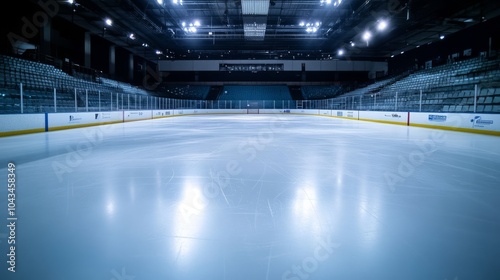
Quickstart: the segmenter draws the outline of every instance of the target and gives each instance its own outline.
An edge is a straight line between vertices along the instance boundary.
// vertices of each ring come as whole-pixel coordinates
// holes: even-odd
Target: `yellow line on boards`
[[[407,126],[406,120],[405,122],[390,121],[380,120],[376,120],[361,118],[359,118],[360,121],[364,121],[375,122],[389,124],[403,125]]]
[[[54,127],[49,127],[48,131],[55,131],[69,129],[75,128],[79,128],[95,126],[111,124],[122,123],[123,121],[121,120],[119,121],[101,122],[97,123],[83,124],[79,124],[62,126]]]
[[[45,129],[43,128],[36,128],[38,129],[21,130],[4,132],[0,132],[0,137],[9,136],[21,135],[28,134],[36,133],[45,132]]]
[[[437,126],[424,124],[410,123],[410,126],[426,128],[438,129],[450,131],[464,132],[471,133],[484,134],[489,135],[500,136],[500,131],[482,130],[470,128],[462,128],[446,126]]]

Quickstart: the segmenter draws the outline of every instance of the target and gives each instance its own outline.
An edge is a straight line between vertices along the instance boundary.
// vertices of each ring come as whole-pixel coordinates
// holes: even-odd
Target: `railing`
[[[500,87],[487,87],[480,85],[465,87],[449,88],[445,90],[426,90],[388,91],[356,96],[348,96],[319,100],[197,100],[177,99],[131,94],[81,89],[62,89],[54,88],[43,91],[37,90],[25,89],[21,83],[17,89],[0,89],[0,113],[5,114],[32,113],[114,111],[127,110],[186,109],[323,109],[354,110],[428,112],[467,112],[500,113]]]

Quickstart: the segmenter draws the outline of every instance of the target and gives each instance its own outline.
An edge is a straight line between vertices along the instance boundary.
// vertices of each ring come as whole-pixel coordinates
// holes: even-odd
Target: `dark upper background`
[[[146,63],[154,65],[157,60],[206,59],[312,59],[316,60],[339,59],[388,61],[390,72],[401,70],[415,63],[415,58],[421,63],[428,60],[444,61],[449,54],[471,48],[475,55],[490,48],[500,50],[500,0],[469,1],[394,0],[380,1],[344,0],[338,5],[322,3],[318,0],[310,1],[306,0],[270,1],[267,16],[253,16],[242,15],[242,1],[186,0],[180,5],[167,0],[162,5],[155,0],[77,0],[72,4],[67,1],[45,0],[21,0],[2,4],[1,53],[9,53],[13,51],[11,42],[12,34],[21,37],[37,47],[39,54],[68,60],[84,65],[84,32],[91,34],[91,66],[106,73],[108,66],[108,45],[116,45],[116,73],[118,80],[127,75],[121,69],[127,68],[127,56],[133,53],[136,67]],[[266,24],[264,37],[250,38],[245,36],[243,24],[252,22]],[[47,17],[51,18],[50,46],[43,46],[41,26],[46,26]],[[316,33],[308,33],[298,24],[302,21],[311,22],[322,22]],[[196,33],[186,33],[180,23],[199,20],[200,24]],[[375,29],[379,19],[388,20],[388,28],[380,33]],[[368,44],[361,37],[365,30],[371,30],[373,35]],[[113,26],[104,26],[105,17],[113,20]],[[344,56],[338,56],[339,48],[345,51]],[[129,38],[130,33],[135,34],[135,41]],[[44,9],[44,5],[50,7],[48,11]],[[446,39],[440,40],[442,34]]]

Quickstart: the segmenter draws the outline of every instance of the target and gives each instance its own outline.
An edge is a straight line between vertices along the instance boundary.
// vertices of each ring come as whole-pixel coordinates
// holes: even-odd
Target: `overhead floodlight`
[[[201,25],[200,21],[196,20],[195,21],[188,24],[187,23],[183,21],[181,24],[183,28],[184,31],[188,33],[196,33],[197,31],[197,27],[201,26]]]
[[[196,26],[195,28],[192,24],[188,27],[185,27],[183,30],[188,33],[196,33],[197,31]]]
[[[172,0],[172,3],[176,5],[183,5],[183,1],[181,0]]]
[[[302,22],[298,25],[302,27],[306,26],[306,32],[309,33],[314,33],[318,31],[322,23],[318,21],[316,22],[307,22],[309,23]]]
[[[391,58],[395,57],[393,56],[395,55],[391,55]]]
[[[322,5],[326,5],[324,4],[329,5],[332,3],[332,0],[320,0],[320,4]]]
[[[365,31],[362,37],[364,39],[362,40],[369,41],[372,35],[371,32],[367,31]]]
[[[113,23],[111,19],[107,18],[109,19],[105,19],[105,21],[106,25],[111,26],[112,26]]]
[[[157,2],[159,5],[163,5],[163,0],[157,0]]]
[[[158,50],[156,50],[156,54],[159,55],[163,54],[162,53],[162,51]]]
[[[442,40],[446,37],[443,35],[441,35],[440,38]]]
[[[338,55],[340,56],[344,55],[344,51],[345,50],[341,49],[339,50],[338,51]]]
[[[128,37],[129,38],[132,40],[135,40],[136,39],[135,34],[131,33],[130,33]]]
[[[377,30],[382,31],[386,29],[388,25],[388,24],[386,20],[381,20],[378,22],[377,29]]]
[[[355,42],[351,41],[350,43],[351,47],[354,47],[355,46]]]
[[[315,28],[311,27],[307,27],[309,28],[306,28],[306,32],[311,33],[316,32]]]
[[[74,0],[68,0],[68,3],[73,4],[74,2]]]
[[[242,14],[245,15],[268,15],[269,10],[270,0],[241,0]]]

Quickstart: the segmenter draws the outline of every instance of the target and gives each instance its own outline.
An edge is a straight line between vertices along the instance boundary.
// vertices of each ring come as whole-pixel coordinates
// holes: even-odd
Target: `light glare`
[[[377,28],[380,31],[382,31],[386,29],[387,27],[387,21],[383,20],[382,20],[380,21],[379,22]]]
[[[368,31],[366,31],[363,35],[363,40],[368,41],[371,37],[372,36],[370,32]]]

